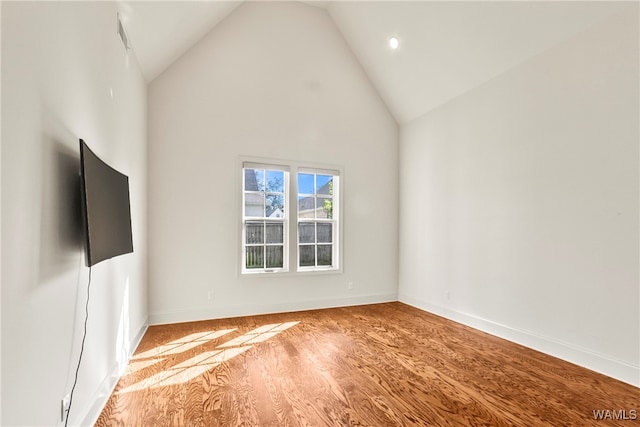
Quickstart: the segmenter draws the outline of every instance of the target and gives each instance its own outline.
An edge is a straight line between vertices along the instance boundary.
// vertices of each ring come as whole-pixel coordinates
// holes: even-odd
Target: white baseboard
[[[113,366],[96,391],[90,401],[91,405],[84,413],[84,417],[76,417],[77,419],[70,419],[69,425],[76,426],[94,426],[119,380],[121,375],[120,369],[120,365],[117,361]],[[126,365],[137,348],[148,327],[148,320],[146,320],[134,338],[131,343],[131,351],[127,358]]]
[[[475,316],[431,304],[414,298],[401,295],[399,301],[417,308],[496,336],[569,362],[635,386],[640,388],[640,366],[630,364],[605,355],[564,342],[523,330],[518,329]]]
[[[268,304],[237,305],[220,307],[213,307],[205,309],[199,309],[150,314],[149,319],[149,324],[153,325],[178,323],[205,320],[286,312],[292,312],[316,309],[320,309],[359,305],[398,301],[397,293],[379,294],[332,299],[310,300],[282,303]]]

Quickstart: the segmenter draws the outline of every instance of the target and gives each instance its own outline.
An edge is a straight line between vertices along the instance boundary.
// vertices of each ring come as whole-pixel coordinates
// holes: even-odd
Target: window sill
[[[285,271],[281,270],[269,271],[243,271],[238,275],[242,278],[247,277],[263,277],[261,278],[270,277],[301,277],[308,276],[327,275],[331,275],[342,274],[343,270],[340,268],[334,268],[329,269],[325,269],[303,270]]]

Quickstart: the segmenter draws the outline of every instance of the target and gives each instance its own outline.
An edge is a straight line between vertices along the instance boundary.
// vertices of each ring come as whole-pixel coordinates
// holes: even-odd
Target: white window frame
[[[296,202],[296,216],[297,220],[296,233],[296,263],[297,271],[301,272],[314,271],[329,271],[339,269],[339,250],[338,250],[340,239],[339,227],[340,221],[340,175],[339,171],[304,167],[296,169],[295,178],[297,184],[299,174],[314,174],[314,193],[300,193],[298,188],[295,196]],[[318,218],[316,214],[317,212],[317,202],[314,204],[314,215],[317,217],[311,218],[301,218],[299,214],[297,201],[299,196],[313,197],[315,202],[319,198],[316,192],[317,188],[317,175],[333,176],[333,183],[332,206],[332,218]],[[332,265],[318,265],[318,247],[328,242],[318,242],[318,224],[332,224],[332,230],[331,244],[332,250]],[[300,266],[300,246],[314,246],[315,254],[315,266]],[[300,223],[314,223],[314,235],[315,241],[311,243],[300,242]]]
[[[240,257],[237,258],[240,264],[237,270],[242,277],[273,275],[292,276],[290,275],[341,274],[343,270],[343,240],[342,236],[343,220],[342,204],[343,196],[342,184],[344,173],[343,168],[332,165],[276,159],[271,159],[241,156],[239,160],[240,178],[240,191],[239,233],[240,237],[239,244]],[[285,171],[285,207],[284,230],[284,268],[246,268],[246,222],[268,220],[264,218],[245,217],[245,168]],[[332,266],[300,267],[298,242],[299,238],[299,222],[309,222],[298,218],[298,173],[311,173],[323,175],[330,175],[334,176],[333,191],[333,218],[329,220],[322,220],[318,222],[329,222],[333,223],[332,232]]]
[[[290,212],[289,209],[290,204],[288,200],[290,196],[289,185],[289,170],[287,166],[264,163],[243,162],[242,167],[242,205],[241,260],[242,274],[270,273],[285,272],[289,271],[289,240],[288,236]],[[279,218],[275,218],[252,216],[247,216],[245,209],[246,205],[245,200],[247,194],[264,194],[263,206],[262,211],[264,212],[266,204],[266,197],[270,192],[268,191],[247,191],[245,185],[245,169],[256,169],[268,171],[276,171],[284,173],[284,203],[285,209],[283,217]],[[283,239],[282,243],[268,243],[265,241],[260,244],[247,244],[246,223],[264,222],[265,226],[264,238],[266,241],[266,223],[279,223],[283,224]],[[283,246],[283,267],[268,267],[265,265],[261,268],[247,268],[246,264],[247,250],[248,247],[258,247],[260,246],[264,247],[263,257],[265,264],[267,259],[266,250],[268,246]],[[279,194],[275,192],[271,192],[273,194]]]

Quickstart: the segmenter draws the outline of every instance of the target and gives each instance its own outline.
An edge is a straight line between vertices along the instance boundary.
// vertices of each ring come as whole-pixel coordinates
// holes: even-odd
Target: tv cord
[[[67,427],[73,399],[74,391],[77,383],[79,371],[83,354],[86,336],[87,336],[87,325],[89,313],[88,307],[89,307],[90,292],[91,278],[91,267],[89,267],[89,275],[87,289],[87,296],[85,308],[85,312],[84,329],[80,352],[78,362],[75,373],[75,377],[73,385],[70,394],[69,401],[69,405],[67,409],[64,426]]]

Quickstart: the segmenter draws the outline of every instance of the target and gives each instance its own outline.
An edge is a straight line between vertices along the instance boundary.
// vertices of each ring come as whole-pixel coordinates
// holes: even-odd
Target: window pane
[[[298,173],[298,194],[314,194],[314,174]]]
[[[266,268],[283,268],[283,246],[266,246]]]
[[[266,243],[283,243],[283,235],[284,225],[281,223],[266,223]]]
[[[245,177],[245,191],[264,191],[265,174],[265,170],[261,169],[244,169]]]
[[[315,218],[315,198],[312,196],[308,196],[306,197],[298,197],[298,218]]]
[[[299,245],[300,267],[310,266],[315,266],[315,245]]]
[[[263,194],[251,193],[244,193],[244,201],[245,217],[264,217],[265,211],[264,202],[265,202]]]
[[[315,223],[299,223],[299,243],[315,243]]]
[[[317,249],[318,255],[318,266],[332,266],[332,245],[318,245]]]
[[[263,268],[264,264],[264,246],[253,246],[246,248],[246,265],[245,263],[247,269],[258,268]]]
[[[275,218],[284,218],[284,195],[280,194],[267,194],[266,197],[266,217]]]
[[[333,229],[333,224],[329,223],[317,223],[317,241],[320,243],[332,243],[332,239],[333,235],[332,231]]]
[[[333,198],[328,197],[324,198],[318,197],[316,201],[316,218],[331,219],[333,218]]]
[[[266,171],[266,191],[271,192],[284,193],[284,171]]]
[[[264,222],[247,222],[245,226],[246,232],[246,244],[260,244],[264,243]]]
[[[327,175],[316,175],[316,193],[323,195],[333,195],[333,176]]]

